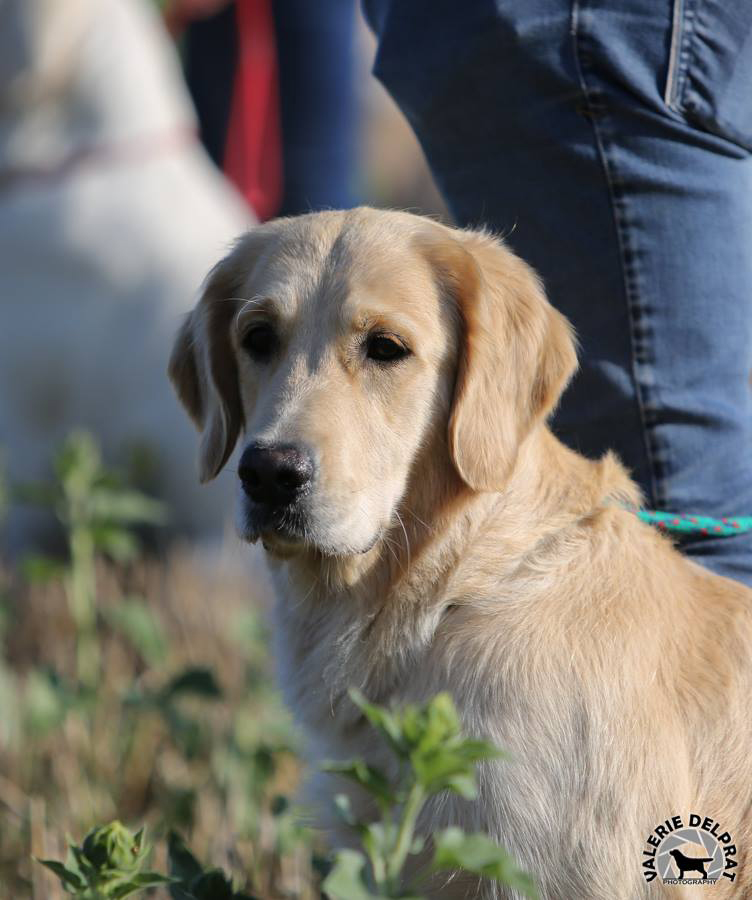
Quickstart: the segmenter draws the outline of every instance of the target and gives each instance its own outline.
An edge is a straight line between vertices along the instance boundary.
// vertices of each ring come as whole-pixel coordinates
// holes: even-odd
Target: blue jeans
[[[612,447],[630,469],[650,508],[715,516],[752,515],[752,29],[752,4],[738,0],[417,0],[363,0],[379,42],[374,72],[390,91],[416,131],[436,180],[460,225],[488,224],[542,274],[551,301],[569,317],[579,334],[581,371],[565,395],[553,425],[564,442],[593,458]],[[691,538],[681,549],[711,569],[752,584],[752,533],[723,539]]]
[[[354,0],[274,0],[273,4],[278,52],[284,170],[284,200],[279,215],[290,215],[328,208],[347,208],[357,203],[355,178],[356,147],[355,38],[356,8]]]

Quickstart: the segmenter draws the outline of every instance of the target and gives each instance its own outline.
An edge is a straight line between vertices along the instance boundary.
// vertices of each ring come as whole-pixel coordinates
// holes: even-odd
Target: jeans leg
[[[541,272],[552,300],[574,323],[581,342],[581,370],[565,397],[553,423],[561,438],[590,457],[613,447],[639,482],[649,506],[679,512],[726,516],[752,514],[752,252],[752,164],[745,138],[752,129],[741,92],[734,104],[735,74],[744,51],[745,21],[726,21],[722,5],[712,19],[712,2],[704,3],[702,21],[692,1],[486,0],[411,0],[410,4],[373,0],[367,6],[380,38],[375,72],[393,94],[416,131],[441,189],[460,224],[487,224],[507,236],[509,244]],[[686,543],[684,550],[714,570],[752,583],[752,534]]]
[[[273,6],[278,46],[284,169],[284,198],[280,215],[289,215],[327,208],[347,208],[356,204],[356,99],[354,83],[355,65],[355,6],[353,0],[274,0]]]

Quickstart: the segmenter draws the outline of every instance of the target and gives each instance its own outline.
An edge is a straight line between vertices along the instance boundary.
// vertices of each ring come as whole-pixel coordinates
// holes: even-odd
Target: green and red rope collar
[[[752,516],[729,518],[725,517],[720,519],[697,515],[681,515],[659,511],[637,510],[638,517],[647,523],[657,526],[659,530],[691,534],[696,534],[709,537],[725,537],[752,531]]]

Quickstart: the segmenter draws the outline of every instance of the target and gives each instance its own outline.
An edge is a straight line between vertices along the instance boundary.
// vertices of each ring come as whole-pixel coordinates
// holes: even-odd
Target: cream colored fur
[[[636,488],[613,456],[590,462],[562,446],[544,423],[576,365],[568,324],[548,303],[534,274],[496,239],[483,233],[456,231],[408,214],[359,209],[271,222],[246,235],[211,275],[202,301],[187,322],[172,357],[171,374],[181,397],[203,433],[201,477],[214,477],[243,431],[246,441],[302,442],[313,450],[319,469],[305,508],[307,530],[301,541],[263,533],[277,588],[275,639],[285,697],[307,732],[312,759],[362,756],[384,765],[383,752],[345,693],[353,685],[381,704],[423,701],[443,689],[453,694],[468,733],[489,738],[511,753],[515,760],[484,765],[476,804],[445,797],[426,812],[425,831],[450,823],[488,831],[536,876],[543,898],[569,900],[751,896],[752,802],[752,591],[691,564],[626,508],[639,502]],[[710,815],[732,834],[739,853],[735,879],[705,889],[644,883],[641,867],[646,838],[668,816]],[[279,329],[280,347],[271,363],[255,364],[239,346],[244,330],[260,318]],[[381,365],[364,358],[361,339],[375,329],[398,335],[413,353],[399,364]],[[511,897],[496,885],[452,878],[434,884],[432,897]],[[330,823],[331,782],[323,775],[312,786],[323,822]],[[256,535],[241,504],[239,526],[249,540]]]

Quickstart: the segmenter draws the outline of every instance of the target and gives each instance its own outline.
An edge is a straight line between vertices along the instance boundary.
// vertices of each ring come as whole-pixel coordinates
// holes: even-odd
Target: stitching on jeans
[[[644,448],[648,465],[652,497],[648,498],[654,507],[665,507],[663,487],[665,466],[663,455],[656,445],[652,428],[657,418],[653,406],[646,400],[647,385],[643,384],[638,375],[638,364],[647,365],[645,354],[645,326],[643,313],[638,300],[634,275],[634,250],[630,247],[625,226],[626,213],[623,193],[613,172],[613,161],[609,158],[598,121],[605,114],[606,106],[602,93],[589,88],[585,76],[587,54],[583,52],[580,28],[580,14],[581,0],[572,0],[570,26],[576,70],[584,106],[588,113],[587,118],[591,123],[597,150],[608,189],[621,266],[625,300],[629,325],[632,363],[631,372],[642,429]]]

